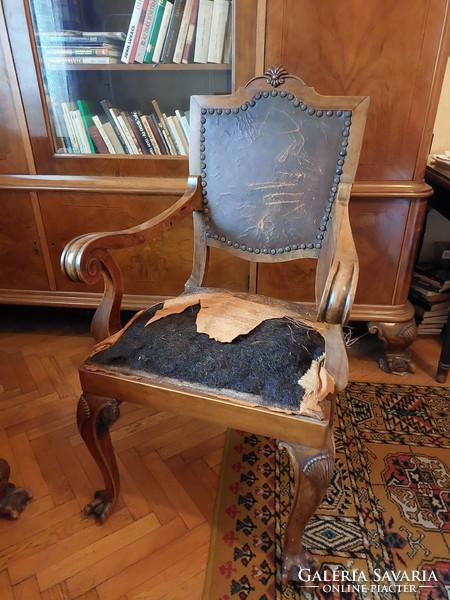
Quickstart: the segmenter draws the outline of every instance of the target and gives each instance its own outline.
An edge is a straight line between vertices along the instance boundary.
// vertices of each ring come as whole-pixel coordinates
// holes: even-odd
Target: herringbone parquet
[[[129,405],[123,407],[121,419],[113,426],[112,435],[121,471],[122,489],[120,503],[114,515],[101,527],[83,515],[82,508],[102,483],[97,469],[80,438],[75,423],[75,411],[80,390],[76,368],[93,344],[88,331],[90,314],[79,310],[4,307],[0,308],[0,455],[11,463],[11,482],[32,488],[34,497],[17,521],[0,520],[0,600],[139,600],[195,600],[201,596],[209,542],[215,492],[225,433],[221,427],[171,414]],[[431,384],[439,349],[438,341],[421,340],[416,346],[417,374],[408,378],[408,382]],[[398,382],[397,377],[381,373],[369,352],[358,358],[358,352],[353,349],[352,378]]]

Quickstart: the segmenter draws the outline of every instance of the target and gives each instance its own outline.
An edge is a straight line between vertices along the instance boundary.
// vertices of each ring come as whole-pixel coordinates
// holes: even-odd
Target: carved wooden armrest
[[[103,276],[104,282],[104,295],[92,321],[91,330],[94,338],[99,341],[120,330],[120,309],[123,292],[122,278],[119,267],[108,251],[112,249],[119,249],[133,247],[156,238],[177,224],[188,214],[197,209],[202,209],[202,203],[198,177],[189,177],[185,193],[174,205],[155,217],[139,225],[128,229],[117,231],[85,234],[76,238],[67,244],[61,256],[61,269],[73,281],[94,284]]]
[[[324,255],[319,258],[318,270],[316,282],[316,295],[318,302],[318,320],[333,324],[345,325],[348,321],[356,290],[359,271],[359,265],[350,224],[348,209],[348,201],[351,189],[351,184],[342,184],[340,190],[328,239],[328,243],[324,251]]]

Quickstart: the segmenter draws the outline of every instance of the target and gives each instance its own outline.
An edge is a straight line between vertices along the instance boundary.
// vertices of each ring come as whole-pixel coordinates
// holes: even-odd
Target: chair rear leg
[[[303,536],[306,525],[321,503],[332,478],[334,470],[335,454],[333,434],[331,428],[326,446],[321,450],[313,449],[309,447],[279,441],[279,447],[286,449],[289,455],[294,472],[295,486],[292,504],[286,528],[283,546],[283,561],[282,578],[284,585],[291,581],[301,581],[300,569],[306,569],[315,572],[318,565],[303,544]]]
[[[120,403],[114,399],[103,397],[88,393],[83,393],[79,400],[77,412],[77,423],[81,436],[100,470],[104,480],[105,488],[94,493],[94,499],[84,509],[85,514],[93,515],[101,524],[107,519],[116,504],[120,489],[120,478],[116,460],[110,437],[109,428],[120,416],[119,407]]]

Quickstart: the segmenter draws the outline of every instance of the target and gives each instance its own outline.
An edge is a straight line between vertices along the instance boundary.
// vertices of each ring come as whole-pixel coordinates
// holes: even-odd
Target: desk
[[[447,219],[450,220],[450,171],[442,168],[434,164],[428,164],[426,168],[426,181],[434,189],[434,194],[429,200],[429,204]],[[450,312],[444,332],[444,338],[436,375],[436,380],[441,383],[445,383],[450,367]]]

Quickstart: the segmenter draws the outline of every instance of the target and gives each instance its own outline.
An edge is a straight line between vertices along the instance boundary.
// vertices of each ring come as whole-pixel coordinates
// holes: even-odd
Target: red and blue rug
[[[450,388],[364,383],[351,383],[338,399],[335,435],[336,443],[336,470],[325,500],[307,528],[305,544],[321,566],[317,576],[303,587],[293,585],[283,586],[280,579],[282,538],[291,500],[292,476],[287,455],[279,451],[274,440],[243,432],[229,431],[222,469],[203,600],[314,600],[319,599],[450,600]]]

